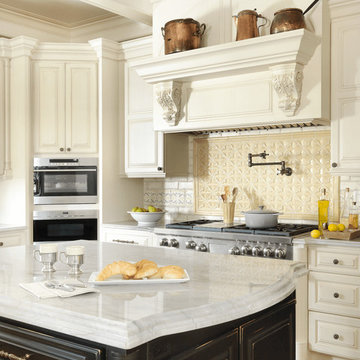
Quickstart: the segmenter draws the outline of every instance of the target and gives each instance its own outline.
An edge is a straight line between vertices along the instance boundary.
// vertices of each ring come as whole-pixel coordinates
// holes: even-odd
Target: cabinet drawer
[[[6,359],[55,360],[98,360],[103,359],[103,350],[98,348],[91,347],[38,332],[0,322],[0,359]]]
[[[356,248],[350,248],[348,249],[336,247],[310,247],[308,252],[309,260],[309,269],[316,271],[324,271],[333,273],[353,275],[360,275],[360,249]]]
[[[133,245],[137,245],[148,246],[149,238],[150,238],[149,234],[145,233],[133,232],[129,231],[115,230],[104,230],[103,232],[102,241],[109,242],[125,244]]]
[[[360,287],[360,278],[353,276],[328,274],[324,273],[319,273],[311,271],[309,275],[309,309],[341,315],[347,315],[360,318],[360,301],[359,297]]]
[[[354,359],[360,359],[360,320],[348,317],[339,316],[314,312],[309,312],[309,346],[311,350],[331,355]]]
[[[0,235],[0,247],[23,245],[25,242],[25,233],[23,232],[1,232]]]

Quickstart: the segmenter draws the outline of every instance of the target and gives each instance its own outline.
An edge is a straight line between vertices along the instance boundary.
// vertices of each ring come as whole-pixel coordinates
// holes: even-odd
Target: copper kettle
[[[241,11],[236,15],[233,16],[234,20],[237,30],[236,41],[255,37],[259,37],[259,28],[267,24],[267,19],[261,15],[256,12],[255,10],[245,10]],[[258,27],[257,22],[258,18],[262,18],[266,21]]]

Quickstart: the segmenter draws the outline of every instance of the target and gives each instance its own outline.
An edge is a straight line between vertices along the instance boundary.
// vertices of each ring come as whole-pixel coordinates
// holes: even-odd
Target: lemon
[[[339,224],[338,227],[338,231],[344,231],[345,229],[345,225],[343,224]]]
[[[338,230],[338,226],[335,224],[331,224],[328,226],[328,230],[332,232],[334,232]]]
[[[316,230],[312,230],[311,233],[311,237],[315,238],[319,238],[321,234],[321,233],[320,231],[315,229]]]

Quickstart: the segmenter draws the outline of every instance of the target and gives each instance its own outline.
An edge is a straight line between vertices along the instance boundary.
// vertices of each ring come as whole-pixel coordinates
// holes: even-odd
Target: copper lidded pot
[[[233,16],[237,30],[236,41],[257,37],[259,36],[259,28],[267,23],[267,19],[253,10],[244,10]],[[257,24],[258,17],[259,18],[265,19],[265,23],[259,26]]]
[[[270,34],[274,34],[286,31],[289,31],[298,29],[305,28],[305,20],[304,15],[302,10],[298,8],[286,8],[278,11],[274,13],[274,18],[271,24],[270,30]]]
[[[199,48],[201,42],[201,38],[204,33],[206,28],[206,24],[201,24],[197,21],[191,18],[187,18],[183,19],[177,19],[169,21],[161,29],[165,44],[165,54],[169,54]]]

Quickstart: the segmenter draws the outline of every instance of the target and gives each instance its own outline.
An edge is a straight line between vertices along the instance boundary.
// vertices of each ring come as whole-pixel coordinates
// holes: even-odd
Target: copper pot
[[[298,8],[287,8],[278,11],[274,13],[274,18],[271,24],[270,30],[270,34],[275,34],[281,32],[294,30],[302,28],[305,28],[305,22],[304,15],[302,10]]]
[[[178,19],[172,20],[166,23],[161,29],[165,44],[165,54],[169,54],[199,48],[200,46],[201,38],[204,33],[206,28],[206,24],[201,24],[190,17],[185,19]]]
[[[236,41],[255,37],[259,37],[259,28],[267,23],[267,19],[255,11],[251,10],[244,10],[233,16],[237,30]],[[265,23],[258,27],[257,22],[258,18],[265,19]]]

